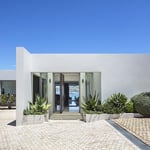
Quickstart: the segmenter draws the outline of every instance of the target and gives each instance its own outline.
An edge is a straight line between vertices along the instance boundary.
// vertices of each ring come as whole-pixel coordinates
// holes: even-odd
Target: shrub
[[[133,103],[133,111],[134,113],[138,113],[135,107],[135,101],[137,98],[138,97],[141,95],[142,96],[147,96],[145,95],[150,96],[150,92],[142,92],[142,93],[135,95],[131,98],[131,100]]]
[[[101,103],[98,95],[96,93],[92,96],[93,95],[89,95],[88,99],[85,99],[84,97],[84,103],[81,104],[81,109],[86,113],[90,114],[97,113],[101,113]]]
[[[145,116],[146,117],[150,117],[150,92],[145,92],[141,93],[137,95],[136,94],[133,98],[132,96],[132,100],[134,103],[135,108],[137,112]]]
[[[14,103],[16,98],[15,99],[15,95],[6,94],[8,95],[4,94],[1,94],[3,95],[0,95],[0,104],[3,105],[7,105],[9,109],[11,109],[11,105]]]
[[[103,105],[103,112],[106,113],[112,114],[117,113],[117,114],[120,113],[124,112],[126,101],[127,103],[127,98],[124,94],[118,93],[116,94],[114,94],[109,97]]]
[[[8,100],[7,95],[2,94],[1,96],[0,94],[0,102],[2,105],[6,105],[7,103],[7,98]]]
[[[128,113],[133,113],[134,112],[133,105],[133,101],[129,100],[131,101],[128,101],[125,105],[125,112]]]
[[[32,102],[29,102],[29,108],[26,108],[23,113],[25,115],[37,115],[35,114],[39,115],[42,114],[46,114],[49,108],[50,108],[50,104],[47,103],[46,98],[41,98],[38,96],[36,96],[36,100],[34,105]]]
[[[112,104],[111,106],[109,102],[105,102],[102,106],[102,109],[103,113],[114,114],[116,113],[116,111],[113,107]]]

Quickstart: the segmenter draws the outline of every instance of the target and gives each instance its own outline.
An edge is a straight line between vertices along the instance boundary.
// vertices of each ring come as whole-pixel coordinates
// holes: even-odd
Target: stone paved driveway
[[[0,150],[135,150],[139,149],[135,146],[122,135],[111,126],[105,121],[103,120],[92,123],[86,123],[79,121],[50,121],[46,123],[38,125],[34,125],[18,126],[18,127],[7,125],[5,124],[9,121],[7,120],[0,120]]]
[[[143,141],[148,145],[150,146],[150,118],[125,118],[121,119],[118,119],[112,120],[121,126],[134,135]]]

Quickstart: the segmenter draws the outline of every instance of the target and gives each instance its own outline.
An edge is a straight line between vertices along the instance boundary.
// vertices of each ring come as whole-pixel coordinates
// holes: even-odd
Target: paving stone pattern
[[[120,119],[112,120],[121,126],[134,135],[150,146],[150,118],[123,118],[125,119]]]
[[[50,121],[46,123],[38,125],[13,126],[7,125],[5,124],[9,122],[6,120],[0,120],[0,150],[138,150],[138,148],[122,135],[115,129],[105,121],[103,120],[91,123],[85,123],[77,120],[71,121]]]

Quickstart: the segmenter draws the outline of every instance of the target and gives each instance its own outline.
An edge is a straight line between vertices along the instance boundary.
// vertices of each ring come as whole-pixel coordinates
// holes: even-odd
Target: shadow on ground
[[[7,124],[8,125],[12,126],[16,126],[16,120],[13,121]]]

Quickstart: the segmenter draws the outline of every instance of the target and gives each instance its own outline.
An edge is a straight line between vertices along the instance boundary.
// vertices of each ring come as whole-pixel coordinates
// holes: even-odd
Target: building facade
[[[21,125],[23,118],[23,111],[28,105],[28,101],[34,101],[37,94],[43,97],[47,97],[48,102],[52,104],[51,113],[58,112],[62,113],[67,108],[68,111],[75,111],[80,112],[80,105],[86,97],[95,92],[99,94],[101,101],[106,100],[111,94],[120,92],[124,94],[129,98],[136,94],[146,91],[150,91],[150,71],[149,67],[150,61],[150,54],[32,54],[23,47],[17,47],[16,50],[16,90],[17,98],[16,109],[17,117],[17,125]]]

